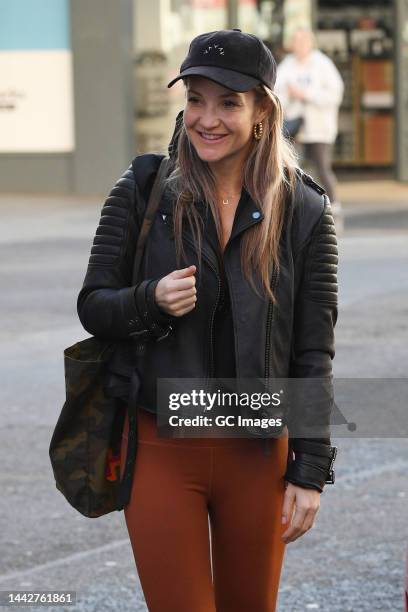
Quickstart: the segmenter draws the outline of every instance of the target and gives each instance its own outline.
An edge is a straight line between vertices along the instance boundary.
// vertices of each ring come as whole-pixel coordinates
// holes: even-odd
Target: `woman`
[[[145,354],[138,356],[123,350],[123,363],[137,366],[142,383],[138,399],[138,448],[130,499],[123,511],[148,609],[154,612],[241,612],[275,610],[285,546],[307,532],[313,525],[325,482],[332,481],[332,456],[327,413],[323,438],[288,440],[288,431],[273,439],[239,438],[161,438],[156,425],[156,384],[159,378],[243,378],[330,377],[334,346],[333,330],[337,317],[337,245],[329,201],[320,188],[297,168],[291,149],[282,134],[282,107],[273,91],[277,66],[268,48],[256,37],[234,29],[203,34],[193,40],[178,76],[168,86],[181,79],[186,87],[186,103],[171,144],[171,171],[144,252],[142,282],[129,287],[137,233],[143,216],[143,200],[147,200],[162,155],[139,155],[113,189],[104,206],[84,284],[78,298],[78,311],[82,324],[93,335],[125,341],[143,329],[147,342]],[[135,434],[126,418],[122,441],[122,476],[128,439]]]
[[[338,130],[338,112],[344,92],[344,85],[341,75],[331,59],[315,47],[316,43],[313,33],[305,28],[300,28],[294,33],[292,41],[292,51],[278,66],[275,91],[280,98],[287,120],[303,117],[303,124],[295,139],[302,144],[306,158],[311,160],[332,203],[332,210],[335,216],[337,233],[342,227],[341,205],[337,196],[337,181],[332,168],[332,153]]]

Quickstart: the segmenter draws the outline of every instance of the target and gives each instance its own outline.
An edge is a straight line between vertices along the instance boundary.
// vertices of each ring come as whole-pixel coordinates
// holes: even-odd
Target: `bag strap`
[[[140,384],[140,378],[137,369],[134,368],[131,376],[126,410],[127,410],[129,426],[128,443],[125,464],[125,468],[119,486],[116,504],[116,510],[120,511],[130,500],[132,486],[133,474],[137,451],[138,433],[137,410],[137,401]],[[142,225],[137,242],[132,279],[132,284],[137,284],[144,247],[154,219],[164,188],[164,181],[170,161],[169,157],[165,156],[162,160],[156,175],[145,212]],[[141,339],[137,344],[140,355],[144,349],[144,344]]]
[[[151,228],[164,188],[164,180],[167,174],[170,160],[168,156],[165,156],[161,161],[151,190],[147,206],[145,212],[141,229],[139,233],[138,239],[136,247],[134,263],[132,279],[132,285],[136,284],[138,280],[143,253],[145,244]]]

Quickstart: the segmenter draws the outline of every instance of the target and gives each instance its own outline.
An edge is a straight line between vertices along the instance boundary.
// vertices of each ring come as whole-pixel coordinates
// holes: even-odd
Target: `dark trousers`
[[[332,169],[332,153],[333,145],[328,143],[304,143],[302,146],[305,159],[312,162],[317,175],[320,180],[322,185],[326,191],[332,203],[337,201],[336,189],[337,185],[337,181],[334,173]]]
[[[123,509],[138,573],[149,612],[275,612],[281,570],[286,545],[280,537],[288,527],[280,523],[285,489],[283,476],[286,470],[288,449],[288,436],[270,440],[270,454],[265,456],[260,440],[247,438],[161,438],[157,436],[156,416],[140,409],[138,419],[138,448],[130,503]],[[126,418],[122,440],[121,458],[123,466],[127,444],[128,422]]]

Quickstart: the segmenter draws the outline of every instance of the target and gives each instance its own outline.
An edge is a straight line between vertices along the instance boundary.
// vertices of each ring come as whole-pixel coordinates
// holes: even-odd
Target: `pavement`
[[[371,180],[359,181],[351,180],[339,182],[338,189],[339,199],[348,210],[352,210],[356,213],[365,209],[374,211],[379,209],[400,208],[408,208],[408,183],[403,183],[392,180],[377,180],[373,177]]]
[[[146,608],[137,574],[122,512],[91,520],[77,513],[56,489],[48,455],[49,442],[64,399],[63,348],[87,336],[76,316],[76,299],[85,271],[88,257],[104,196],[86,198],[52,195],[1,195],[0,200],[0,277],[3,289],[0,308],[3,324],[0,329],[1,412],[0,433],[1,488],[0,507],[0,590],[75,590],[78,602],[70,608],[76,612],[144,612]],[[303,612],[307,610],[342,612],[402,611],[405,559],[408,540],[408,445],[406,437],[359,438],[333,437],[331,442],[339,447],[335,485],[325,487],[315,528],[286,548],[277,612]],[[340,304],[336,335],[335,377],[385,379],[406,377],[408,270],[408,198],[384,187],[383,200],[373,198],[372,206],[349,185],[350,198],[342,197],[345,214],[345,230],[339,238],[340,263],[339,268]],[[62,610],[51,605],[48,610]]]

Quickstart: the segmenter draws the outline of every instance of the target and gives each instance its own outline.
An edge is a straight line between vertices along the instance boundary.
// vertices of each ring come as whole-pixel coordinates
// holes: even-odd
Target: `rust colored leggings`
[[[284,484],[288,447],[288,437],[269,440],[269,455],[265,455],[260,439],[238,438],[161,438],[157,436],[155,415],[139,408],[138,415],[138,449],[130,503],[123,509],[137,569],[149,612],[274,612],[285,548],[281,535],[288,526],[281,525],[281,513],[285,489]],[[126,417],[122,438],[121,463],[123,469],[127,445],[128,421]]]

